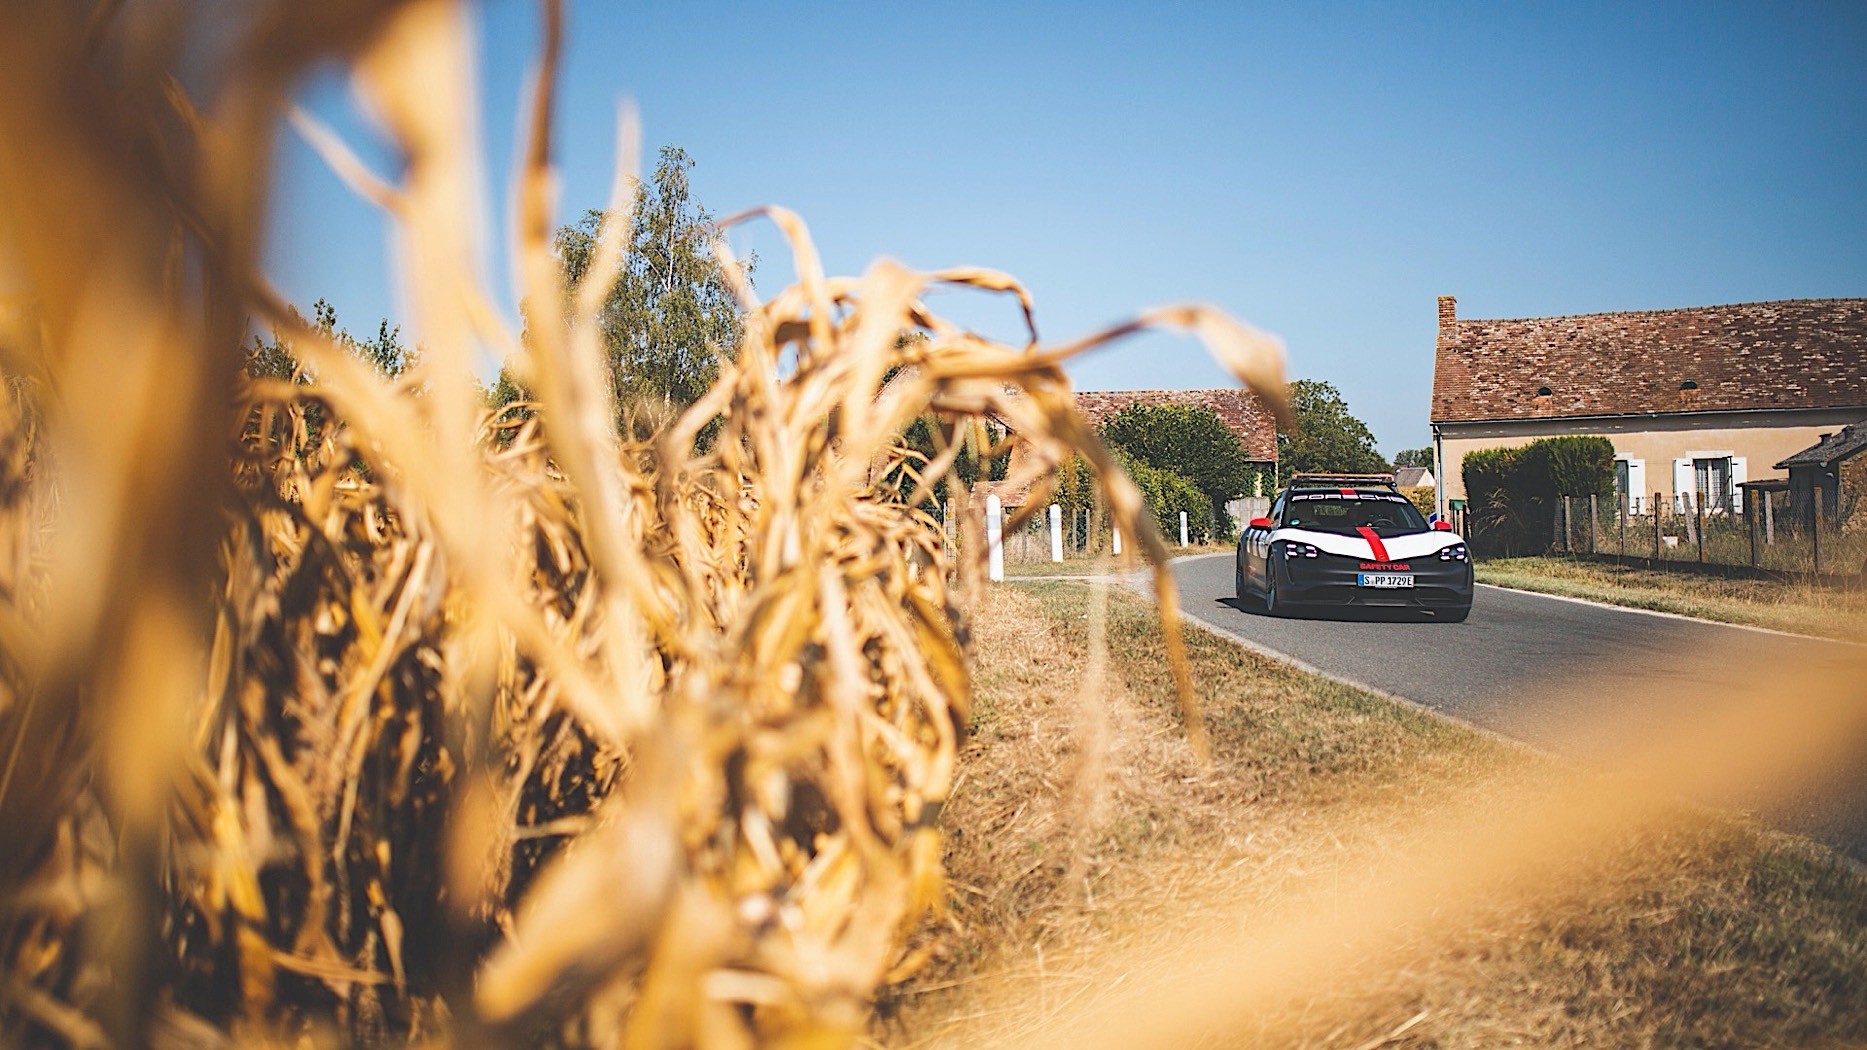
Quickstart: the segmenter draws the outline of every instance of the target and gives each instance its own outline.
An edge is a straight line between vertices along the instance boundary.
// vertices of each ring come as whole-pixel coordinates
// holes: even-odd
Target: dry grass
[[[991,590],[976,609],[976,730],[945,818],[958,925],[938,964],[889,1004],[901,1012],[880,1035],[896,1045],[1006,1045],[1023,1043],[1205,953],[1217,957],[1275,920],[1294,897],[1310,912],[1357,912],[1361,857],[1404,854],[1430,835],[1430,814],[1457,798],[1559,797],[1606,774],[1580,773],[1411,710],[1272,664],[1212,635],[1191,638],[1188,651],[1213,723],[1213,766],[1201,770],[1175,732],[1157,625],[1141,601],[1119,590],[1110,596],[1103,715],[1078,695],[1096,658],[1091,587],[1042,581]],[[1451,895],[1438,907],[1457,917],[1450,937],[1423,922],[1401,936],[1399,950],[1348,964],[1229,1027],[1229,1039],[1325,1046],[1360,1046],[1404,1028],[1394,1045],[1855,1045],[1867,1035],[1867,878],[1818,848],[1730,818],[1672,805],[1675,818],[1603,840],[1566,860],[1582,879],[1517,878],[1540,889],[1526,897],[1500,893],[1472,906]]]
[[[1837,588],[1763,580],[1730,579],[1636,568],[1556,557],[1491,558],[1476,565],[1478,582],[1637,608],[1668,612],[1709,620],[1854,641],[1867,641],[1867,587]]]

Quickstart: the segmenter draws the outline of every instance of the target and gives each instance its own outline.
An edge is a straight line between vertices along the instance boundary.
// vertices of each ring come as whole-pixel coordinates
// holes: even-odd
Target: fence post
[[[1617,555],[1625,557],[1627,553],[1627,545],[1626,541],[1627,523],[1631,508],[1629,499],[1618,500],[1618,530]]]
[[[1652,507],[1652,511],[1654,527],[1653,557],[1656,562],[1660,560],[1662,551],[1661,526],[1661,520],[1660,515],[1662,494],[1655,492]]]
[[[1050,532],[1051,560],[1055,563],[1060,563],[1064,560],[1063,553],[1061,507],[1054,503],[1049,506],[1048,513]]]
[[[1184,547],[1188,545],[1188,517],[1186,511],[1179,511],[1179,526],[1180,546]]]
[[[1756,512],[1757,493],[1747,487],[1742,490],[1744,494],[1744,512],[1747,528],[1749,543],[1750,565],[1753,569],[1758,567],[1760,559],[1759,543],[1760,539],[1760,530]]]
[[[1765,539],[1767,545],[1774,546],[1773,500],[1766,491],[1763,495]]]
[[[986,502],[986,523],[988,558],[988,580],[995,582],[1002,581],[1004,576],[1003,538],[1002,534],[1003,516],[1001,502],[997,494],[988,494]]]
[[[1589,509],[1590,513],[1589,528],[1589,546],[1591,555],[1599,554],[1598,543],[1597,523],[1598,511],[1597,495],[1591,493],[1589,497]]]
[[[1694,494],[1692,498],[1692,503],[1694,514],[1697,551],[1697,559],[1700,564],[1705,563],[1704,510],[1703,501]]]
[[[1815,497],[1811,522],[1812,564],[1814,575],[1821,575],[1821,544],[1822,496],[1819,485],[1815,489]]]

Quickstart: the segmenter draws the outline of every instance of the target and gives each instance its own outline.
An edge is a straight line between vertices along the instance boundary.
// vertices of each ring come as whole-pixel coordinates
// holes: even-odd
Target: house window
[[[1732,510],[1732,461],[1730,457],[1698,458],[1693,460],[1696,495],[1697,500],[1707,513],[1722,511],[1728,513]]]

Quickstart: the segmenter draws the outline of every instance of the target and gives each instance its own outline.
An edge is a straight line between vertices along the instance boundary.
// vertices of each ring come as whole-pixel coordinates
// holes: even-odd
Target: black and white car
[[[1465,542],[1443,522],[1431,525],[1387,477],[1378,475],[1331,476],[1299,475],[1273,502],[1268,516],[1252,520],[1241,535],[1236,558],[1236,595],[1240,600],[1255,601],[1273,616],[1310,606],[1377,607],[1431,611],[1436,618],[1459,623],[1469,615],[1474,589],[1472,564]]]

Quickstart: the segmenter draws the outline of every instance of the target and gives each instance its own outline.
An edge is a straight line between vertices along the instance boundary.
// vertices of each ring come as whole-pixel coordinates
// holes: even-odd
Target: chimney
[[[1438,323],[1440,328],[1444,329],[1456,320],[1456,300],[1454,296],[1447,295],[1438,297]]]

